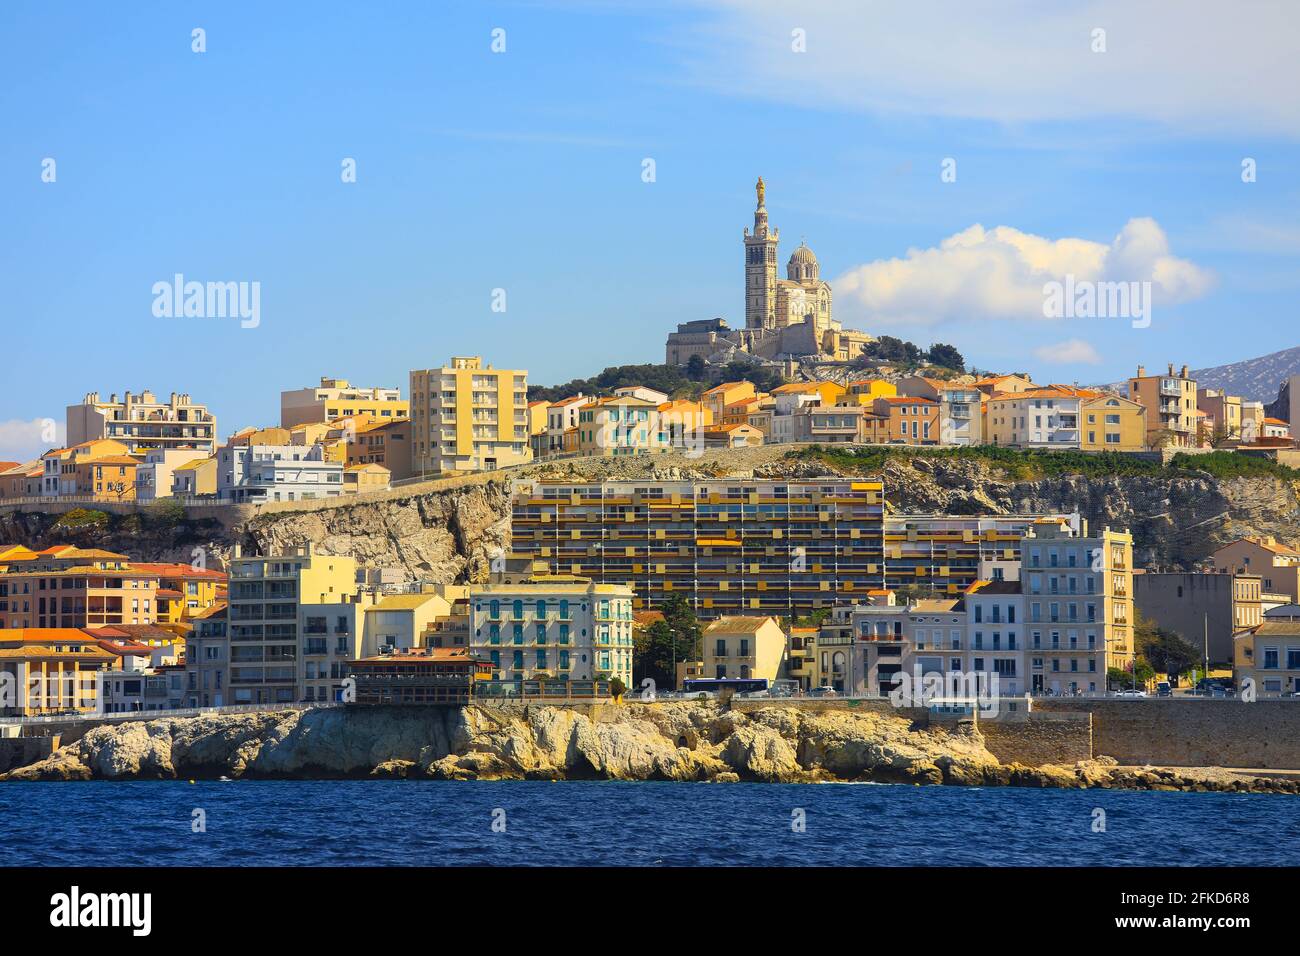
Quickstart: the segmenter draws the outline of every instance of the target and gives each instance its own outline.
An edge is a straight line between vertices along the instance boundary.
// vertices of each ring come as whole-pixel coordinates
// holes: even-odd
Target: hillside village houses
[[[46,498],[151,503],[171,496],[193,504],[206,500],[256,504],[368,493],[420,478],[495,470],[563,456],[609,457],[778,444],[877,444],[926,447],[995,446],[1012,448],[1143,454],[1165,447],[1188,452],[1218,448],[1300,465],[1300,453],[1287,421],[1265,415],[1262,404],[1197,384],[1185,366],[1152,376],[1141,366],[1120,392],[1076,385],[1038,384],[1021,374],[973,376],[935,369],[899,376],[787,382],[766,393],[747,380],[726,381],[683,397],[636,384],[618,387],[605,395],[579,393],[553,401],[527,399],[527,371],[495,368],[474,356],[454,358],[441,368],[410,371],[410,399],[395,387],[363,386],[325,375],[316,386],[283,391],[278,425],[240,428],[222,443],[216,436],[216,418],[187,394],[174,393],[165,404],[147,390],[104,401],[94,392],[66,410],[68,443],[27,462],[0,462],[0,499]]]

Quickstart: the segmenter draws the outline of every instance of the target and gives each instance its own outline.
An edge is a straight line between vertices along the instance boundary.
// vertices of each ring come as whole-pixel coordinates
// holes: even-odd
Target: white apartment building
[[[1106,692],[1108,667],[1128,668],[1134,660],[1132,596],[1132,540],[1129,534],[1105,529],[1099,536],[1077,536],[1067,524],[1041,520],[1030,527],[1022,539],[1020,583],[1025,604],[1029,689],[1031,693],[1073,694]]]
[[[578,427],[580,409],[593,400],[580,393],[550,404],[547,413],[546,450],[550,455],[564,451],[564,436],[567,431]]]
[[[342,687],[336,663],[355,658],[362,626],[359,611],[363,599],[356,590],[356,561],[349,557],[318,555],[308,545],[282,556],[244,557],[237,546],[230,562],[228,615],[229,665],[229,704],[289,703],[307,700],[307,686],[312,687],[313,700],[329,700]]]
[[[160,402],[150,390],[138,393],[126,392],[120,402],[115,393],[106,401],[102,401],[98,392],[88,393],[80,404],[66,406],[66,443],[69,447],[95,439],[114,439],[126,445],[130,455],[142,454],[149,449],[195,449],[211,455],[216,449],[217,422],[206,406],[194,403],[189,395],[172,392],[167,403]]]
[[[326,460],[323,444],[311,445],[225,445],[218,454],[218,496],[242,503],[257,503],[271,501],[290,501],[337,496],[343,493],[343,462]]]
[[[136,472],[136,499],[142,503],[172,496],[175,483],[175,469],[188,462],[208,457],[208,452],[191,449],[152,449],[144,453],[144,460]]]

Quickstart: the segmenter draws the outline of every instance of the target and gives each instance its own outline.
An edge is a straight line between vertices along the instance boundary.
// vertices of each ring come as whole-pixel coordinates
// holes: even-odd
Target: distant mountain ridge
[[[1263,402],[1266,406],[1266,413],[1283,419],[1287,418],[1286,383],[1291,375],[1300,375],[1300,345],[1262,356],[1224,365],[1191,370],[1189,374],[1197,383],[1198,387],[1216,388],[1246,400]],[[1101,387],[1124,393],[1126,389],[1126,380]],[[1147,366],[1147,374],[1161,374],[1162,366]],[[1181,368],[1175,365],[1175,373]]]
[[[1271,403],[1278,397],[1279,387],[1292,375],[1300,375],[1300,346],[1238,362],[1214,367],[1194,370],[1190,373],[1200,387],[1210,387],[1223,390],[1229,394],[1238,395],[1245,399]]]

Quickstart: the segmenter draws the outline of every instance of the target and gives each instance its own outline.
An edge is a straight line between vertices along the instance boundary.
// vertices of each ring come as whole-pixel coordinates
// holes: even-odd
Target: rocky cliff
[[[854,780],[922,784],[1100,787],[1297,792],[1297,781],[1251,777],[1222,771],[1124,769],[1105,759],[1060,766],[1003,765],[986,747],[982,734],[970,723],[947,729],[918,727],[899,713],[864,710],[807,710],[777,703],[740,713],[711,702],[666,702],[655,704],[596,705],[581,709],[515,703],[454,708],[341,708],[137,721],[100,726],[40,762],[0,775],[0,781],[57,781],[101,779],[384,777],[424,779],[576,779],[803,782]]]
[[[38,548],[63,543],[109,548],[144,559],[190,561],[200,554],[210,567],[220,567],[236,542],[252,553],[270,553],[310,541],[320,552],[355,556],[364,566],[399,569],[407,578],[447,583],[484,580],[491,555],[509,543],[509,479],[523,477],[679,479],[729,477],[804,478],[851,473],[825,461],[787,458],[788,447],[770,447],[710,452],[692,459],[678,454],[540,464],[511,473],[428,483],[359,498],[226,509],[192,509],[183,515],[156,509],[74,516],[15,509],[0,512],[0,543],[18,543]],[[986,459],[918,457],[889,458],[873,473],[882,477],[892,509],[902,513],[998,514],[1079,510],[1092,527],[1132,528],[1139,564],[1155,569],[1189,568],[1222,544],[1246,534],[1270,534],[1286,542],[1300,543],[1300,483],[1271,475],[1221,480],[1202,473],[1167,469],[1145,475],[1061,476],[1022,481]]]

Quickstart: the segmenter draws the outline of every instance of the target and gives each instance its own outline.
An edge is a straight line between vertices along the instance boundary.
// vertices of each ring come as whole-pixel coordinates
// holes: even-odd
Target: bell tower
[[[780,230],[770,230],[765,205],[765,186],[760,176],[756,185],[757,204],[755,209],[753,234],[747,227],[744,231],[745,261],[745,327],[750,329],[774,328],[776,323],[777,273],[777,249]]]

